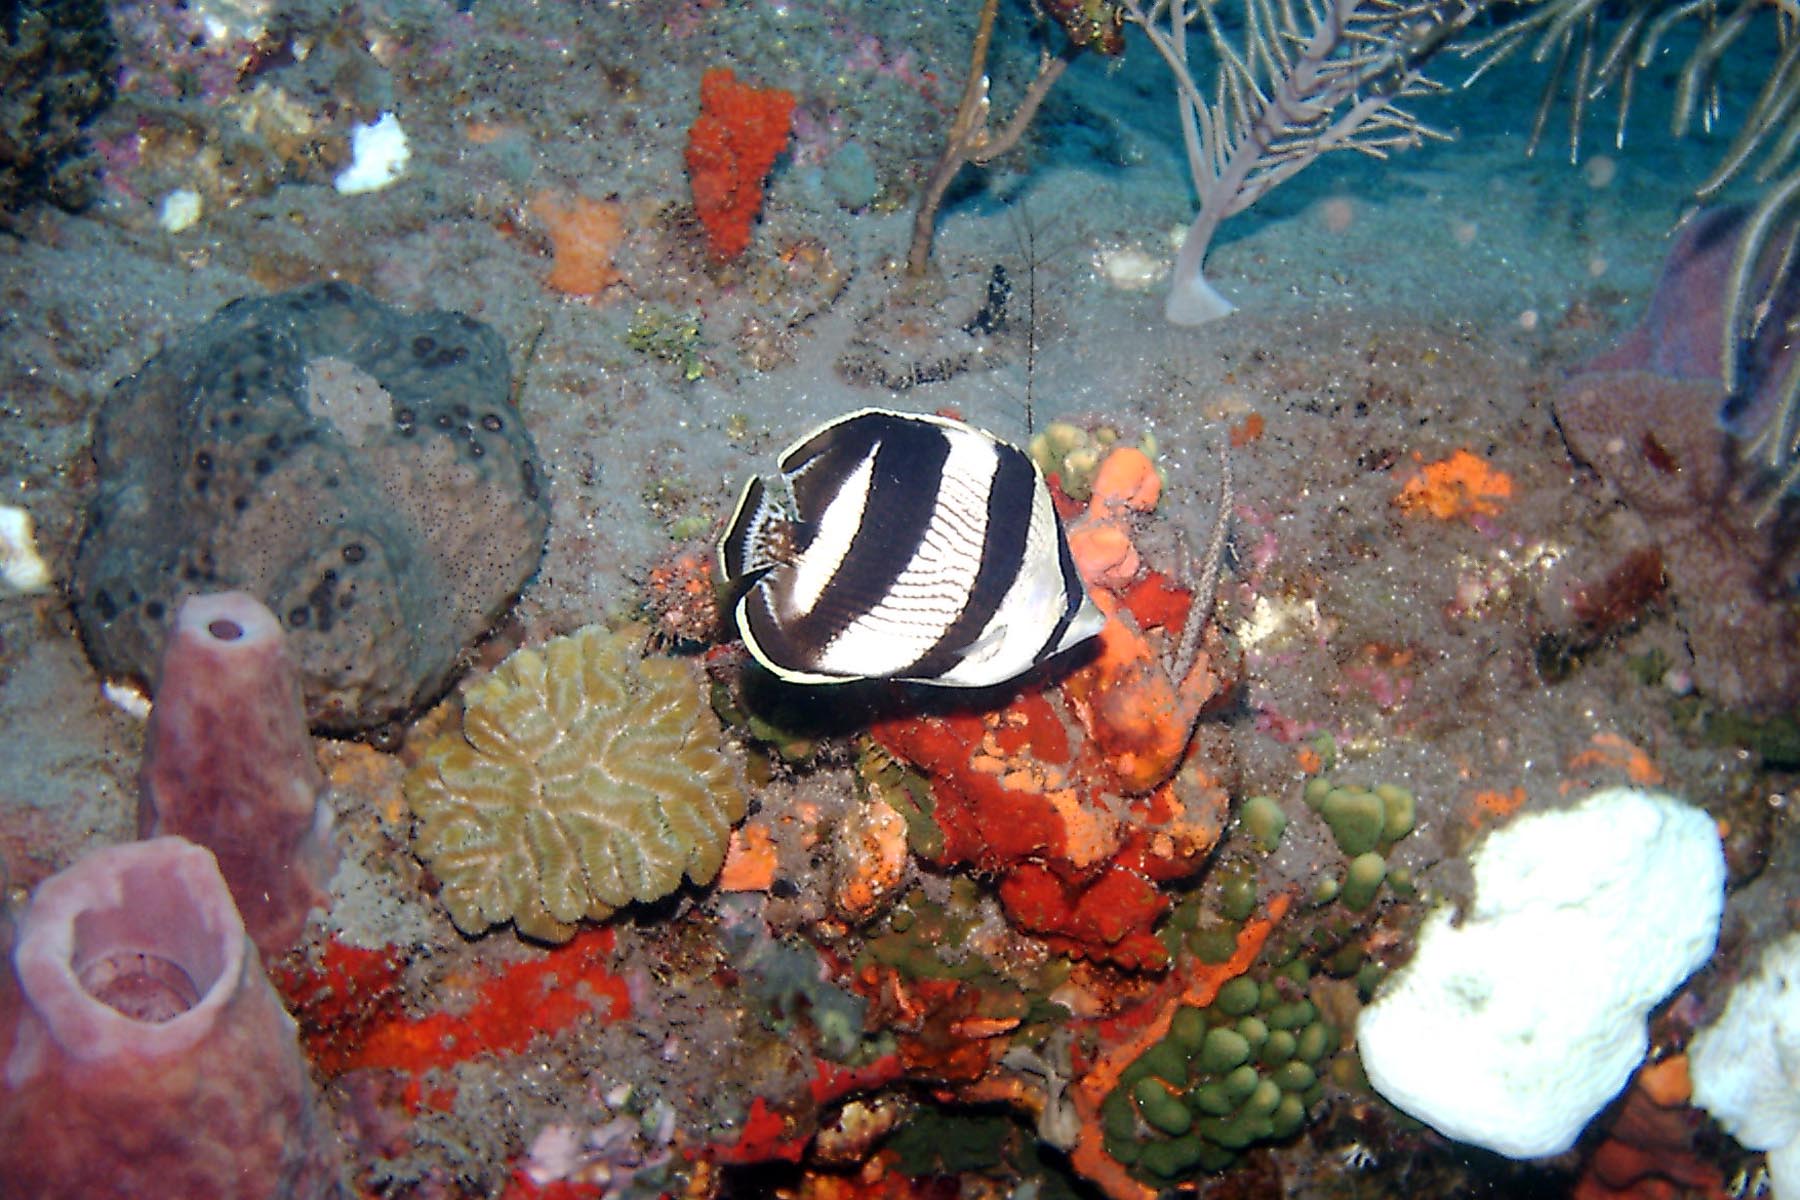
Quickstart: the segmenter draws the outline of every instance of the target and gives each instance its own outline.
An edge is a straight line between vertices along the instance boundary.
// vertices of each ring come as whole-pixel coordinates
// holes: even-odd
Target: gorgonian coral
[[[537,648],[518,651],[466,691],[462,727],[434,740],[406,781],[406,798],[416,818],[415,850],[442,882],[441,896],[458,928],[472,936],[509,919],[526,936],[548,941],[567,941],[579,920],[601,920],[629,902],[658,900],[678,888],[683,878],[708,883],[722,864],[730,827],[745,813],[745,798],[721,746],[721,730],[690,667],[674,659],[637,657],[638,637],[591,626]]]

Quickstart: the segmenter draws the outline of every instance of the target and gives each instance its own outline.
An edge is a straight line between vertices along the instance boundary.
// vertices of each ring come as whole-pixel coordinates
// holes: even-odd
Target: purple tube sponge
[[[87,1200],[92,1197],[316,1200],[343,1194],[339,1147],[318,1106],[292,1021],[272,989],[212,854],[180,838],[167,837],[94,851],[40,885],[21,919],[8,973],[0,963],[0,1188],[10,1200]]]
[[[266,958],[275,959],[290,949],[301,935],[308,910],[327,901],[326,887],[336,859],[329,808],[323,803],[326,784],[313,753],[298,679],[276,619],[257,599],[240,591],[190,597],[180,605],[167,645],[152,709],[140,782],[139,836],[175,834],[206,846],[215,855],[251,937]]]

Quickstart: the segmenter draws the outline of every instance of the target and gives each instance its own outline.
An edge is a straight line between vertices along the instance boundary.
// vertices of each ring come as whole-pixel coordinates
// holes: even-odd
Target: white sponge
[[[1617,787],[1596,793],[1572,809],[1529,815],[1490,835],[1472,857],[1477,896],[1458,924],[1447,910],[1433,912],[1420,931],[1417,954],[1358,1020],[1359,1051],[1371,1083],[1389,1102],[1446,1135],[1517,1159],[1556,1154],[1568,1148],[1595,1114],[1623,1087],[1647,1050],[1646,1013],[1713,953],[1724,896],[1724,861],[1716,826],[1706,814],[1666,794]]]
[[[1768,1151],[1771,1187],[1777,1200],[1800,1199],[1800,933],[1794,933],[1764,949],[1758,972],[1737,984],[1720,1019],[1696,1035],[1688,1048],[1694,1103],[1708,1112],[1747,1149]]]

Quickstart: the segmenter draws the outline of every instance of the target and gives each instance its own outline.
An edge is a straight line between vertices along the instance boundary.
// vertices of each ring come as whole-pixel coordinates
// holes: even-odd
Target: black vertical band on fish
[[[1023,455],[1001,455],[987,500],[984,540],[979,568],[965,606],[936,649],[924,656],[907,674],[914,677],[941,674],[953,668],[962,649],[975,643],[998,611],[1015,576],[1016,567],[1025,557],[1035,480],[1033,463]],[[1078,583],[1077,602],[1086,598]]]
[[[748,482],[719,551],[727,583],[741,593],[734,612],[748,649],[773,672],[794,682],[820,683],[886,676],[961,687],[1001,683],[1097,632],[1103,620],[1081,586],[1041,473],[1023,452],[973,427],[943,418],[866,409],[828,423],[796,442],[778,459],[779,474]]]

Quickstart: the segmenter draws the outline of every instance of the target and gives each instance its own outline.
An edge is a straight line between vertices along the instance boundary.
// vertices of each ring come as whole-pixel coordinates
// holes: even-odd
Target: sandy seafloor
[[[536,340],[518,402],[548,470],[553,506],[547,556],[500,636],[502,650],[636,611],[645,574],[686,533],[722,521],[742,480],[814,423],[866,404],[954,412],[1007,438],[1065,415],[1154,434],[1168,488],[1155,522],[1201,547],[1215,516],[1220,449],[1253,414],[1262,434],[1232,448],[1232,552],[1217,614],[1250,647],[1239,704],[1219,718],[1243,766],[1238,793],[1281,796],[1296,826],[1262,874],[1266,892],[1312,876],[1329,848],[1301,804],[1293,731],[1334,733],[1340,777],[1404,784],[1420,796],[1420,826],[1396,858],[1453,893],[1475,794],[1524,788],[1527,808],[1553,807],[1609,776],[1569,765],[1605,737],[1643,749],[1672,791],[1735,825],[1765,867],[1732,894],[1718,959],[1689,985],[1690,1004],[1710,1012],[1759,944],[1793,926],[1794,862],[1785,773],[1682,723],[1684,612],[1670,591],[1651,599],[1553,680],[1538,670],[1544,637],[1569,628],[1568,584],[1613,566],[1636,520],[1604,480],[1570,456],[1551,411],[1562,373],[1619,338],[1640,316],[1691,189],[1723,148],[1723,136],[1665,139],[1669,66],[1642,83],[1630,139],[1617,151],[1597,118],[1572,165],[1560,111],[1538,156],[1524,154],[1539,76],[1516,67],[1418,107],[1449,139],[1379,162],[1351,154],[1322,159],[1223,228],[1208,273],[1240,311],[1205,328],[1173,329],[1161,317],[1161,287],[1118,287],[1099,264],[1127,247],[1164,263],[1192,205],[1163,70],[1140,41],[1121,68],[1090,54],[1058,85],[1022,149],[959,177],[936,240],[946,330],[969,318],[996,263],[1034,292],[1032,354],[1016,321],[966,372],[898,394],[839,373],[862,319],[892,293],[920,182],[936,158],[966,62],[974,6],[787,3],[442,4],[400,0],[288,16],[315,45],[306,59],[167,98],[175,64],[126,38],[124,87],[91,132],[106,152],[98,202],[82,214],[37,209],[5,242],[0,488],[35,518],[39,548],[58,580],[68,579],[91,481],[89,421],[109,387],[229,300],[329,278],[356,281],[390,304],[460,310],[493,325],[515,349]],[[620,1082],[672,1107],[685,1146],[729,1139],[752,1094],[791,1094],[797,1068],[731,994],[682,977],[677,923],[715,921],[717,899],[700,892],[621,929],[613,969],[665,982],[634,1024],[596,1022],[512,1056],[457,1067],[457,1102],[356,1142],[355,1172],[370,1195],[498,1195],[527,1142],[547,1123],[598,1124],[598,1097]],[[65,595],[0,596],[0,874],[12,903],[88,847],[132,836],[141,721],[109,703],[85,657]],[[429,1012],[456,969],[534,956],[504,928],[473,944],[457,935],[405,859],[398,757],[322,741],[348,848],[326,929],[352,944],[406,946],[410,1011]],[[1389,1145],[1371,1096],[1333,1093],[1310,1129],[1242,1180],[1202,1180],[1227,1195],[1561,1194],[1580,1172],[1582,1152],[1519,1169],[1417,1132]],[[770,183],[764,217],[739,263],[708,266],[692,219],[681,151],[704,69],[720,65],[797,95],[797,136]],[[589,300],[548,291],[549,240],[523,209],[545,187],[619,199],[627,215],[620,284]],[[1411,517],[1392,502],[1413,471],[1467,448],[1511,477],[1511,498],[1481,520]],[[403,179],[366,196],[334,191],[352,123],[395,111],[412,145]],[[991,66],[997,112],[1006,115],[1034,61],[1020,5],[1007,5]],[[625,345],[643,312],[699,317],[693,372]],[[844,804],[847,772],[831,765],[769,785],[763,806]],[[803,854],[765,916],[799,935],[822,915]],[[156,202],[177,186],[201,192],[204,215],[179,234],[158,226]],[[873,164],[875,191],[857,196],[825,173],[853,142]],[[961,1178],[964,1194],[1007,1194],[1017,1166]],[[316,124],[305,138],[272,134],[285,104]],[[1716,1134],[1707,1151],[1728,1178],[1746,1162]],[[1374,1159],[1353,1172],[1341,1154],[1359,1130]],[[147,5],[121,15],[121,28],[159,29]],[[1042,1195],[1074,1186],[1040,1163]],[[1638,666],[1655,652],[1668,668],[1648,683]],[[196,63],[238,62],[225,47]]]

